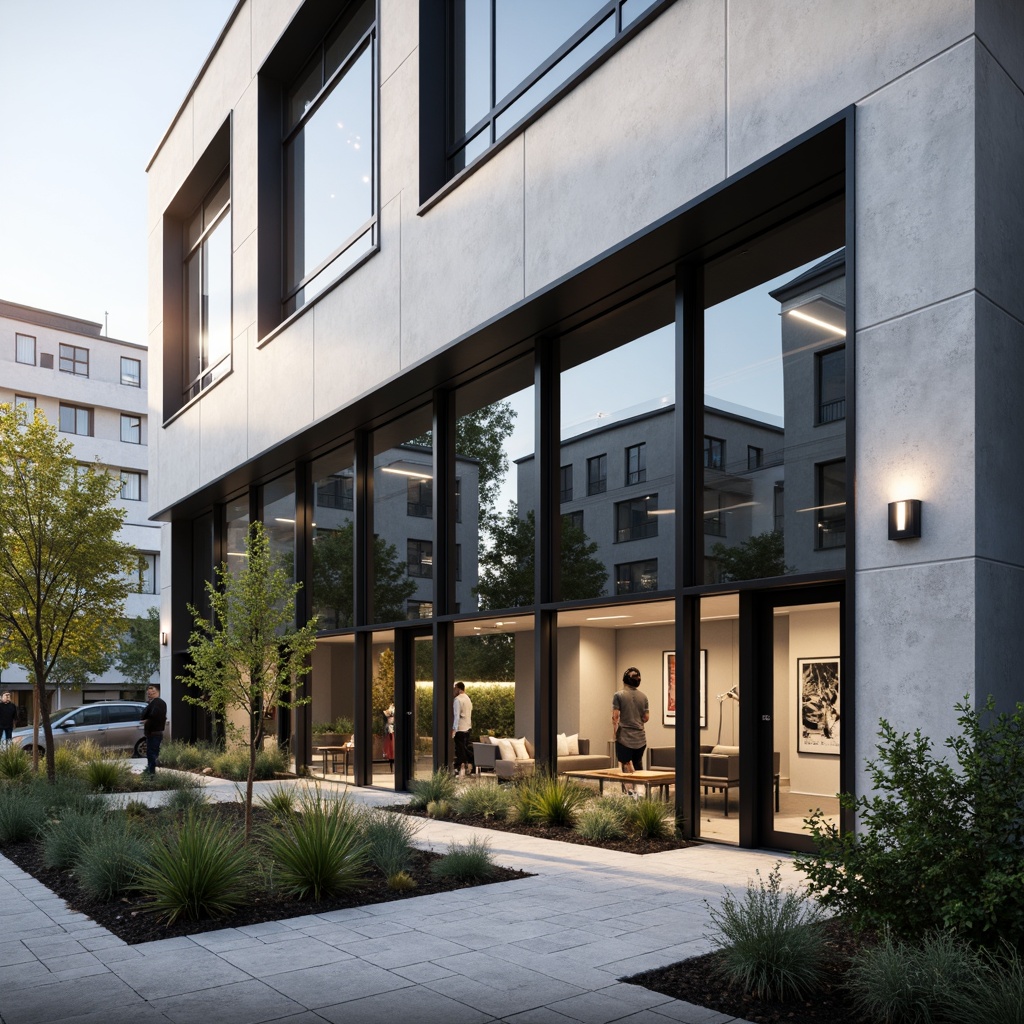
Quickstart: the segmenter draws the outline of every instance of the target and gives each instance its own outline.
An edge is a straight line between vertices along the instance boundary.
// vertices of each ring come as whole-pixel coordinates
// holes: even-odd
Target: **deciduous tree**
[[[138,687],[144,687],[149,683],[152,676],[159,670],[160,650],[159,644],[160,622],[159,610],[151,606],[146,615],[124,620],[125,629],[121,636],[116,659],[116,667],[124,676],[127,681]]]

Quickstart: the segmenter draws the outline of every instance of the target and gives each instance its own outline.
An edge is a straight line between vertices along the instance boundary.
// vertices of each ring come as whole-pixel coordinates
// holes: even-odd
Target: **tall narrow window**
[[[141,387],[141,360],[134,358],[121,356],[120,361],[120,380],[122,385],[138,387]]]
[[[603,493],[607,490],[607,454],[601,455],[587,459],[587,491],[588,495]]]
[[[142,501],[142,474],[139,472],[122,470],[120,475],[121,479],[121,490],[120,495],[124,500]]]
[[[141,416],[122,413],[120,419],[120,440],[125,443],[142,444],[141,429]]]
[[[720,469],[724,469],[725,463],[725,440],[716,437],[704,436],[704,450],[703,463],[705,468]]]
[[[231,245],[230,178],[226,171],[185,225],[184,300],[184,321],[186,328],[184,401],[190,400],[225,374],[230,366],[231,342]]]
[[[410,478],[407,482],[407,516],[432,519],[432,480],[428,480]]]
[[[287,316],[314,298],[377,244],[375,102],[375,6],[372,0],[352,4],[319,45],[286,94],[284,140],[285,196],[285,288],[283,312]]]
[[[36,337],[18,333],[16,336],[16,362],[34,366],[36,362]]]
[[[626,475],[625,484],[628,486],[646,482],[646,443],[641,443],[627,448],[625,452]]]
[[[816,354],[816,386],[818,398],[817,413],[817,423],[822,424],[834,422],[845,418],[845,346]]]
[[[83,347],[66,344],[59,344],[59,371],[89,377],[89,350]]]
[[[433,564],[432,551],[432,541],[409,539],[407,543],[407,568],[408,576],[418,578],[432,578],[432,568]]]
[[[816,467],[818,499],[816,530],[816,549],[823,550],[845,547],[846,535],[846,460],[837,460],[832,462],[820,464]]]
[[[560,466],[560,502],[564,502],[571,501],[573,497],[573,466],[570,464],[565,466]]]

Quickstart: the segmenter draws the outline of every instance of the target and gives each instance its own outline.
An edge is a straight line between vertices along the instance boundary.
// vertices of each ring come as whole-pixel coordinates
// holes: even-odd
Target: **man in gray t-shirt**
[[[623,675],[624,688],[613,695],[612,704],[612,722],[615,735],[616,753],[622,771],[627,774],[642,769],[643,755],[646,745],[645,723],[649,720],[649,705],[647,697],[639,690],[641,675],[637,668],[630,666]],[[636,795],[635,787],[631,785],[626,791]]]

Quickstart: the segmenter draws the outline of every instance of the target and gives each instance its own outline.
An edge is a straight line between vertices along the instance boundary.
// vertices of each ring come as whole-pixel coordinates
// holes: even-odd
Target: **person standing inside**
[[[465,685],[461,682],[456,682],[454,688],[452,736],[455,742],[455,771],[461,777],[466,774],[466,765],[471,766],[470,741],[472,722],[472,702],[465,692]]]
[[[643,755],[646,745],[645,725],[649,719],[649,703],[647,697],[640,690],[641,674],[637,668],[629,667],[623,675],[623,689],[614,694],[612,704],[612,721],[615,738],[616,755],[623,773],[629,774],[642,769]],[[624,790],[635,798],[638,794],[635,786],[624,784]]]
[[[17,723],[18,715],[18,706],[12,702],[10,692],[4,692],[0,698],[0,745],[4,746],[11,742],[13,729]]]
[[[149,685],[146,692],[148,703],[142,714],[141,722],[146,740],[147,774],[155,775],[158,756],[166,724],[167,708],[165,701],[161,700],[159,687],[155,685]]]

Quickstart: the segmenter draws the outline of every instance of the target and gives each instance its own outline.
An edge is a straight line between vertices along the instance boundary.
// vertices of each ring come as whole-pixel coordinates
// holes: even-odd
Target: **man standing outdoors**
[[[454,688],[452,736],[455,742],[455,769],[459,777],[466,776],[466,765],[471,765],[470,746],[470,739],[472,724],[472,702],[465,692],[465,685],[461,682],[456,682]]]
[[[159,687],[155,685],[149,685],[146,692],[148,703],[142,714],[141,722],[146,739],[147,761],[146,773],[155,775],[157,761],[166,723],[167,709],[166,703],[161,699]]]
[[[0,698],[0,747],[8,744],[12,739],[12,732],[18,718],[18,706],[12,702],[10,692],[4,692]]]
[[[649,705],[647,697],[639,690],[641,675],[637,668],[629,667],[623,675],[624,688],[614,694],[612,704],[612,720],[616,746],[616,755],[623,773],[629,774],[642,769],[643,754],[646,747],[645,725],[649,718]],[[627,789],[624,783],[624,789],[636,799],[638,792],[632,784]]]

